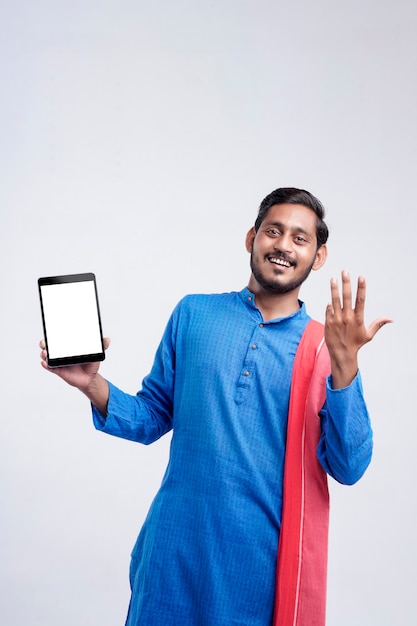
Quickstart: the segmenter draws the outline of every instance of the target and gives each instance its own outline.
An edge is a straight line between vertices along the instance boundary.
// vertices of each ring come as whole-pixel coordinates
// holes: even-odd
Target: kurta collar
[[[255,303],[255,295],[246,287],[239,292],[239,296],[246,307],[253,311],[256,311],[262,318],[262,315]],[[279,322],[293,318],[307,319],[309,317],[306,311],[306,308],[304,302],[300,300],[298,300],[300,307],[297,311],[292,314],[288,316],[273,319],[264,323],[266,324],[275,323]]]

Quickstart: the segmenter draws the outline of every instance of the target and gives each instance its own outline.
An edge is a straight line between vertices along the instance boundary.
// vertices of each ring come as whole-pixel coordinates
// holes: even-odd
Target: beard
[[[308,277],[314,264],[314,260],[302,275],[287,283],[283,284],[279,281],[279,274],[276,279],[269,279],[265,277],[254,259],[252,251],[250,258],[250,265],[252,273],[256,281],[263,289],[271,294],[278,295],[282,295],[298,289]]]

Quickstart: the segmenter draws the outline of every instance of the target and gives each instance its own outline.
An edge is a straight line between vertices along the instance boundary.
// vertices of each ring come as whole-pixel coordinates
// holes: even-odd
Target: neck
[[[252,276],[248,285],[249,290],[255,295],[255,304],[260,311],[265,321],[282,317],[286,317],[298,311],[300,307],[298,298],[299,292],[299,288],[290,292],[282,294],[276,294],[263,289]]]

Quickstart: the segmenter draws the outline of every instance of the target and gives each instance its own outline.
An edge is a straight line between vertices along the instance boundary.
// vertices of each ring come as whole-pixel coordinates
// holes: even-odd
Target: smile
[[[270,257],[267,257],[270,262],[287,268],[292,267],[293,264],[290,262],[284,259],[276,257],[268,256]]]

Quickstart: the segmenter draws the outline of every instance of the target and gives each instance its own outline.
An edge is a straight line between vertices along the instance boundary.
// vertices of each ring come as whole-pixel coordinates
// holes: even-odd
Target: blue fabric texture
[[[281,518],[283,473],[287,418],[293,362],[300,338],[309,320],[304,304],[291,316],[265,322],[255,304],[254,297],[246,287],[241,292],[186,296],[174,310],[157,351],[153,367],[136,396],[126,394],[110,383],[108,414],[105,419],[93,406],[93,418],[96,429],[147,445],[173,429],[169,464],[132,553],[131,570],[132,595],[126,626],[271,626],[273,609],[277,550]],[[350,386],[341,390],[332,390],[329,379],[322,414],[322,435],[318,448],[319,459],[325,470],[339,482],[351,484],[360,478],[370,461],[372,449],[372,434],[359,374]]]

